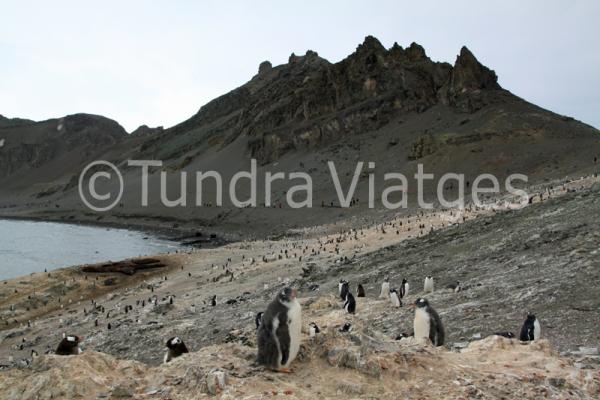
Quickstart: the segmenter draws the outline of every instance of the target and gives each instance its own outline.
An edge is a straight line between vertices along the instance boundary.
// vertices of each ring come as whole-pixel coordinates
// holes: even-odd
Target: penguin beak
[[[416,305],[414,303],[410,303],[408,307],[411,309],[414,309],[412,310],[416,309]]]
[[[297,291],[294,287],[294,289],[292,289],[292,299],[295,299],[297,296]]]

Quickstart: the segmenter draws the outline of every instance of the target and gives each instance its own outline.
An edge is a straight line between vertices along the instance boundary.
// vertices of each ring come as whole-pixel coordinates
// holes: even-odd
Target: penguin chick
[[[164,357],[164,363],[167,363],[173,359],[180,356],[185,353],[189,353],[189,352],[184,342],[178,337],[171,337],[166,343],[167,351]]]
[[[65,356],[72,355],[77,355],[82,353],[82,351],[79,347],[79,343],[83,340],[78,336],[72,335],[66,335],[59,343],[57,348],[55,352],[56,355],[61,355]]]
[[[431,307],[425,298],[418,298],[415,303],[414,333],[415,339],[425,338],[429,338],[434,346],[441,346],[444,344],[445,334],[443,326],[440,318],[436,311]]]
[[[273,370],[284,372],[291,372],[289,366],[296,357],[299,351],[301,335],[301,308],[300,304],[296,298],[297,294],[296,290],[286,286],[282,291],[278,293],[275,299],[268,306],[262,317],[262,322],[257,332],[258,338],[257,342],[258,346],[257,363],[265,366]]]
[[[521,330],[520,335],[520,340],[524,342],[533,341],[537,340],[541,338],[541,327],[539,322],[535,315],[528,313]]]

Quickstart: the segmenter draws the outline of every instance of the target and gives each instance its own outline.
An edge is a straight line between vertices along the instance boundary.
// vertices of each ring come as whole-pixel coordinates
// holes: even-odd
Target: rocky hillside
[[[0,123],[0,138],[5,138],[5,145],[0,150],[0,207],[8,207],[13,215],[96,222],[97,215],[89,215],[79,199],[76,182],[84,165],[99,158],[115,162],[123,171],[126,187],[120,209],[102,215],[103,221],[138,224],[149,220],[150,225],[211,226],[244,234],[278,234],[289,229],[334,221],[339,214],[337,209],[281,216],[282,211],[245,211],[234,208],[225,194],[223,207],[168,208],[163,206],[155,189],[148,207],[140,207],[139,168],[126,168],[126,159],[152,159],[164,161],[163,170],[169,172],[167,194],[170,199],[179,195],[179,171],[188,171],[188,196],[194,196],[193,172],[214,170],[222,175],[225,185],[235,172],[249,169],[249,157],[259,161],[259,177],[266,172],[306,172],[312,176],[314,189],[314,204],[338,204],[326,161],[334,161],[343,185],[348,185],[358,161],[376,161],[377,188],[385,186],[382,177],[385,172],[400,172],[412,177],[419,162],[437,177],[447,172],[464,173],[467,181],[482,173],[492,173],[502,180],[511,173],[527,174],[531,183],[598,172],[593,158],[600,156],[600,132],[588,125],[537,107],[501,88],[494,71],[481,64],[467,48],[462,48],[453,64],[431,60],[416,42],[405,48],[397,44],[387,49],[375,38],[368,36],[352,55],[332,64],[312,50],[301,56],[292,54],[286,64],[275,66],[266,61],[259,66],[257,74],[245,84],[203,106],[189,119],[169,129],[141,127],[129,136],[115,122],[99,117],[78,115],[37,123]],[[272,203],[284,201],[289,182],[275,181],[272,187]],[[356,196],[367,204],[366,173],[362,173]],[[203,189],[203,197],[214,203],[217,189],[208,183]],[[150,175],[150,187],[159,187],[159,168]],[[435,182],[425,186],[426,195],[435,193]],[[116,191],[115,184],[106,182],[106,191]],[[258,204],[265,200],[260,190]],[[248,231],[248,222],[257,224]],[[243,187],[239,197],[247,197]],[[357,209],[352,214],[369,212]]]
[[[207,347],[183,356],[166,365],[151,367],[135,361],[119,360],[106,354],[90,351],[78,356],[43,356],[35,360],[30,369],[4,372],[0,381],[0,392],[6,400],[85,399],[101,398],[162,399],[194,399],[209,398],[232,399],[262,399],[276,397],[292,399],[336,398],[385,399],[409,398],[430,399],[540,399],[593,399],[600,395],[600,371],[584,369],[571,359],[559,358],[545,339],[525,346],[517,341],[495,336],[473,343],[464,349],[453,352],[410,339],[393,341],[371,328],[363,318],[368,317],[368,312],[355,319],[354,329],[346,334],[339,331],[347,318],[339,311],[324,311],[328,306],[317,301],[305,306],[305,313],[323,329],[314,339],[304,335],[302,346],[292,374],[277,374],[253,365],[256,350],[238,343]]]

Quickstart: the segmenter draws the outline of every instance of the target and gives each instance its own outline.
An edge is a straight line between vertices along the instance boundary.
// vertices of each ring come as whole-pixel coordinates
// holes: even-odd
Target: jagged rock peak
[[[372,51],[375,52],[385,52],[386,50],[385,48],[378,39],[373,36],[370,35],[365,37],[363,43],[358,45],[356,52]]]
[[[497,82],[497,77],[494,71],[481,64],[467,47],[463,46],[455,62],[452,75],[451,88],[455,91],[466,89],[496,89],[500,88]]]
[[[261,74],[265,73],[271,70],[272,69],[272,65],[270,61],[267,60],[260,63],[258,73]]]
[[[154,128],[152,128],[144,124],[140,126],[132,132],[131,131],[131,135],[147,135],[164,132],[162,131],[164,130],[163,126],[159,126]]]

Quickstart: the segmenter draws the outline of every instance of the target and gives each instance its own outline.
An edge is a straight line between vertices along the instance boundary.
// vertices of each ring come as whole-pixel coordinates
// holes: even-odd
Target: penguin
[[[357,297],[366,297],[365,290],[362,284],[358,284],[357,289]]]
[[[390,299],[393,306],[398,308],[402,306],[402,303],[400,299],[398,294],[398,290],[394,288],[390,290]]]
[[[431,294],[434,290],[434,281],[432,276],[428,276],[425,278],[424,285],[424,292],[427,293],[431,292]]]
[[[445,334],[443,326],[440,318],[436,311],[431,307],[425,298],[420,298],[415,301],[414,335],[416,339],[423,338],[429,338],[434,346],[441,346],[444,344]]]
[[[178,337],[171,337],[166,343],[167,351],[162,362],[167,363],[173,359],[180,356],[185,353],[189,353],[189,352],[184,342]]]
[[[451,290],[457,293],[462,290],[462,288],[460,284],[461,283],[457,281],[455,282],[450,284],[446,286],[446,288]]]
[[[503,332],[498,332],[494,333],[494,335],[499,336],[506,337],[504,338],[512,339],[516,337],[514,333],[509,331],[501,331]]]
[[[384,281],[381,286],[381,290],[379,298],[383,298],[388,299],[389,297],[389,291],[390,287],[389,282],[389,277],[385,277]]]
[[[298,353],[300,345],[301,329],[302,324],[301,307],[296,297],[298,293],[292,287],[287,287],[278,293],[276,297],[269,305],[263,315],[261,324],[258,330],[257,336],[258,352],[256,362],[273,370],[281,372],[292,372],[288,367],[296,357]]]
[[[217,295],[214,295],[211,299],[211,306],[215,307],[217,304],[217,299],[216,301]]]
[[[73,335],[66,335],[59,343],[57,348],[55,352],[56,355],[61,355],[65,356],[72,355],[77,355],[82,353],[82,351],[79,347],[79,344],[82,339],[80,337]]]
[[[340,290],[340,296],[341,300],[345,301],[346,299],[347,294],[349,293],[349,283],[346,281],[340,282],[341,285]]]
[[[311,322],[309,325],[309,335],[312,339],[312,337],[316,336],[316,334],[320,333],[320,330],[318,326],[315,322]]]
[[[520,340],[524,342],[537,340],[541,338],[541,327],[539,322],[535,315],[528,313],[527,317],[522,327],[520,334]]]
[[[339,330],[339,332],[346,333],[351,332],[352,330],[352,325],[349,323],[345,323]]]
[[[260,329],[259,328],[262,322],[262,317],[264,313],[262,312],[258,312],[255,318],[255,321],[256,329]]]
[[[400,289],[400,297],[401,299],[407,296],[407,295],[409,291],[409,284],[407,280],[408,279],[403,278],[402,283]]]
[[[415,335],[410,335],[406,333],[403,332],[401,333],[395,337],[396,342],[397,341],[400,341],[404,339],[407,339],[414,336]]]
[[[344,307],[344,308],[348,313],[353,314],[356,312],[356,302],[354,296],[348,291],[347,290],[346,297]]]

